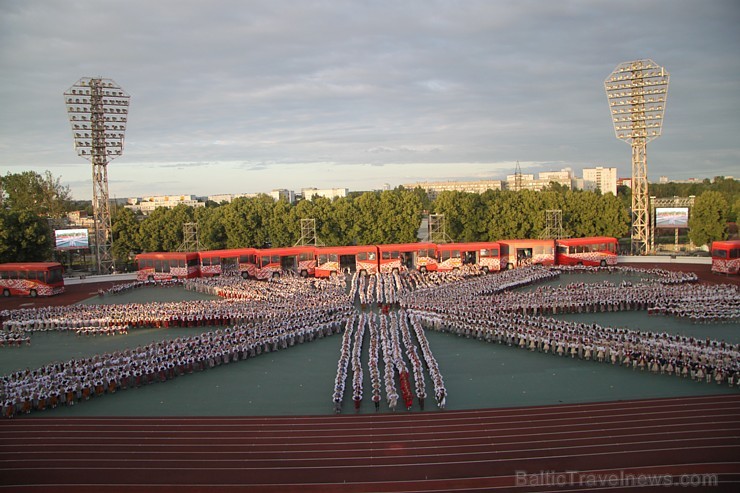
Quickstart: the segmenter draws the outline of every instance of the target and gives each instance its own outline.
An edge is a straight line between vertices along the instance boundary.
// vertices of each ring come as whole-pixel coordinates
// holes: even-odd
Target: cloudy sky
[[[681,0],[435,1],[429,0],[357,1],[33,0],[0,0],[0,173],[49,170],[71,188],[75,199],[92,197],[91,164],[76,155],[62,94],[82,77],[110,77],[132,96],[123,156],[111,162],[108,172],[112,198],[154,194],[267,192],[275,188],[334,187],[365,190],[425,180],[501,179],[514,171],[517,160],[525,173],[572,167],[579,176],[583,167],[616,166],[620,176],[630,176],[630,147],[615,137],[602,83],[619,63],[649,57],[672,74],[662,137],[648,145],[648,171],[651,181],[664,174],[674,179],[740,174],[740,3],[735,0]]]

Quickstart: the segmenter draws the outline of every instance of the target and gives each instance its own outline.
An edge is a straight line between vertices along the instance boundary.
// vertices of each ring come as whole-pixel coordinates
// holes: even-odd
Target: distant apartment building
[[[239,194],[225,194],[209,195],[207,198],[208,201],[212,201],[218,204],[227,203],[231,203],[234,199],[242,197],[251,198],[255,197],[259,194],[247,193],[241,193]]]
[[[539,172],[536,179],[534,174],[523,174],[519,175],[519,181],[517,175],[513,174],[506,177],[506,188],[510,190],[526,190],[540,191],[549,187],[552,181],[570,189],[573,189],[573,174],[571,168],[564,168],[559,171],[549,171]]]
[[[617,168],[611,168],[597,167],[595,168],[584,168],[583,170],[584,190],[600,190],[602,194],[610,192],[616,196],[617,194]]]
[[[269,194],[276,202],[282,199],[286,201],[290,204],[295,203],[295,192],[291,190],[283,189],[274,189]]]
[[[125,207],[134,211],[145,215],[149,214],[159,207],[174,208],[181,204],[193,207],[205,207],[205,202],[192,195],[166,195],[164,196],[153,196],[137,198],[129,198]]]
[[[349,194],[349,189],[345,188],[320,189],[314,188],[304,188],[301,192],[304,200],[310,200],[317,196],[327,198],[331,200],[335,198],[345,197]]]
[[[86,228],[90,229],[94,228],[94,219],[88,216],[86,211],[72,211],[67,213],[67,222],[69,226],[76,226],[82,228]]]
[[[411,184],[404,184],[403,187],[407,189],[414,189],[419,187],[426,191],[431,199],[436,198],[440,192],[447,191],[456,191],[481,194],[488,190],[502,190],[502,182],[499,180],[479,180],[477,181],[453,181],[431,182],[419,182]]]

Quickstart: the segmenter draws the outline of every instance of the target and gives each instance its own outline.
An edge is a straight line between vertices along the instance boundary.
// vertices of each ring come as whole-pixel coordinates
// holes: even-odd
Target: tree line
[[[624,198],[598,192],[571,190],[553,183],[550,189],[539,192],[529,191],[490,190],[482,194],[453,191],[440,192],[432,201],[424,190],[399,187],[393,190],[357,192],[331,200],[320,196],[293,204],[264,195],[250,198],[242,197],[221,205],[210,202],[204,207],[178,206],[172,209],[158,208],[147,216],[141,216],[124,207],[114,208],[112,216],[113,256],[119,266],[130,263],[136,253],[147,251],[175,251],[183,244],[183,224],[196,222],[201,249],[212,250],[244,247],[293,246],[301,237],[301,219],[315,219],[317,239],[326,246],[399,243],[416,242],[423,213],[444,214],[447,238],[451,241],[492,241],[509,238],[538,238],[546,230],[546,210],[562,210],[563,235],[573,237],[598,236],[624,237],[629,235],[630,221],[629,209],[624,206]],[[81,204],[72,202],[69,190],[48,172],[43,176],[33,172],[2,176],[2,206],[0,210],[0,261],[25,261],[50,259],[52,252],[52,219],[60,217]],[[701,233],[693,242],[698,245],[727,236],[725,224],[738,198],[735,180],[724,180],[723,191],[711,190],[712,183],[699,193],[692,214],[692,232]],[[727,188],[732,202],[726,200]]]

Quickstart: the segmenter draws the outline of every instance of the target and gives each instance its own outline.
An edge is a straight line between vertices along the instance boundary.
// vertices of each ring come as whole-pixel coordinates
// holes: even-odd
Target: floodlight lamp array
[[[78,155],[91,161],[94,159],[108,161],[122,155],[123,145],[127,121],[130,96],[111,79],[91,78],[86,77],[79,80],[69,89],[64,93],[65,103],[73,133],[74,142]]]
[[[663,67],[657,65],[651,60],[639,60],[620,64],[616,68],[604,82],[616,136],[619,139],[631,143],[636,141],[646,143],[660,136],[662,132],[662,127],[670,75]]]

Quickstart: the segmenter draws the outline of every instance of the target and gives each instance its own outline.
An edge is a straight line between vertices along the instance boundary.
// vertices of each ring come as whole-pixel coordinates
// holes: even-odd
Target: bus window
[[[338,261],[338,257],[337,254],[330,254],[329,256],[329,260],[332,262],[336,262]]]
[[[302,261],[306,261],[314,259],[312,253],[308,252],[301,252],[299,255],[299,260]]]
[[[364,261],[368,259],[368,253],[366,252],[359,252],[357,255],[357,259],[360,261]]]
[[[62,270],[60,269],[53,269],[49,271],[49,276],[48,283],[56,283],[62,281],[63,277]]]
[[[272,255],[270,259],[270,263],[280,264],[281,260],[281,259],[280,255]]]
[[[268,256],[262,256],[261,259],[261,265],[263,266],[267,266],[270,262],[270,257]]]
[[[328,256],[325,254],[320,254],[318,257],[318,264],[322,265],[328,262]]]
[[[391,254],[391,258],[394,259],[398,259],[399,257],[399,251],[392,251]]]
[[[389,260],[391,257],[390,252],[385,251],[383,252],[382,253],[382,259],[385,260]]]
[[[10,279],[11,272],[9,271],[0,271],[0,279]]]
[[[740,258],[740,249],[731,249],[730,252],[729,258],[734,259]]]
[[[368,260],[372,261],[375,260],[376,260],[376,253],[371,251],[372,252],[368,252]]]
[[[717,249],[712,251],[712,256],[716,258],[725,259],[727,259],[730,252],[727,250],[723,250]]]

